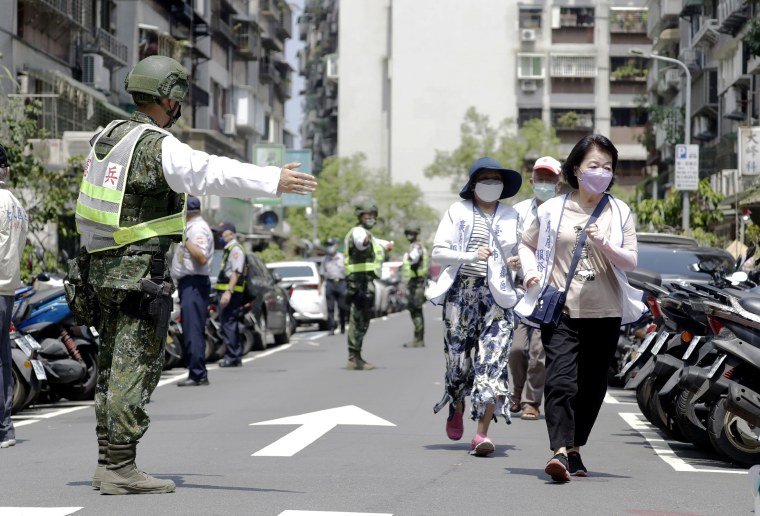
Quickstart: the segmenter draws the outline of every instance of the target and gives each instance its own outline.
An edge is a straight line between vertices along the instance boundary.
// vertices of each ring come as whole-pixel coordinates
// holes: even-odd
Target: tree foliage
[[[527,120],[520,128],[514,120],[508,118],[493,127],[488,116],[477,112],[476,108],[472,107],[467,110],[461,126],[461,143],[457,148],[451,151],[436,150],[434,161],[425,170],[426,177],[450,178],[452,191],[458,192],[467,181],[469,168],[476,159],[483,156],[491,156],[505,167],[524,172],[526,157],[536,158],[547,155],[557,156],[559,142],[553,127],[547,128],[540,119]],[[528,182],[524,180],[521,192],[525,192],[520,196],[530,196]]]
[[[404,226],[407,221],[416,221],[422,226],[422,237],[432,239],[438,220],[435,210],[422,202],[422,190],[411,182],[394,183],[385,172],[368,169],[363,155],[359,154],[346,158],[328,158],[319,176],[319,186],[314,195],[317,201],[318,239],[323,242],[332,236],[342,242],[346,234],[358,222],[354,211],[356,203],[371,202],[378,206],[378,221],[372,233],[379,238],[401,242],[404,235]],[[313,222],[307,217],[303,208],[288,208],[286,218],[291,226],[292,239],[312,240]],[[399,255],[405,250],[401,245],[391,255]]]
[[[632,200],[630,204],[633,211],[636,215],[639,228],[668,233],[679,233],[682,225],[683,198],[682,192],[676,189],[671,189],[664,199],[653,200],[653,199]],[[709,179],[703,179],[699,181],[697,192],[690,192],[690,202],[689,225],[695,237],[699,235],[705,243],[714,240],[708,236],[713,225],[723,221],[725,215],[717,208],[724,195],[711,189]],[[716,245],[716,241],[709,245]]]

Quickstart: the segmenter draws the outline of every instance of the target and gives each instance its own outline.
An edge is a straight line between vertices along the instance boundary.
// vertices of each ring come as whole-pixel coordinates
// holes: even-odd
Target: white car
[[[267,268],[281,276],[280,284],[288,291],[291,306],[294,312],[294,316],[298,324],[318,324],[321,331],[327,329],[327,311],[324,287],[320,288],[319,263],[312,261],[288,261],[284,262],[274,262],[266,264]]]

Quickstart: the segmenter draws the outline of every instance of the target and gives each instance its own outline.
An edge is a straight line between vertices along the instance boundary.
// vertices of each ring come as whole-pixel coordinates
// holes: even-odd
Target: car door
[[[280,287],[276,283],[270,272],[259,258],[252,254],[248,254],[251,271],[249,273],[257,293],[261,298],[261,304],[267,314],[267,323],[268,329],[272,334],[281,333],[285,329],[288,306],[288,302],[287,293]]]

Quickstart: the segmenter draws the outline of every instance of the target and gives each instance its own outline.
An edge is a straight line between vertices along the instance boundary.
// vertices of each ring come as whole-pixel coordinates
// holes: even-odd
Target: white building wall
[[[425,202],[441,213],[458,197],[451,189],[450,179],[429,179],[424,176],[424,168],[433,162],[436,150],[451,151],[461,143],[460,127],[467,109],[473,106],[481,113],[488,114],[493,124],[517,115],[516,98],[513,88],[516,67],[515,56],[518,47],[516,3],[499,0],[483,0],[465,4],[457,0],[392,1],[392,29],[386,27],[388,1],[353,0],[340,3],[339,56],[339,155],[348,156],[359,150],[367,155],[369,166],[388,170],[394,182],[410,181],[423,189]],[[384,88],[387,83],[384,67],[388,35],[391,39],[389,71],[390,98]],[[390,105],[390,148],[386,150],[386,118],[382,109]]]
[[[338,118],[338,155],[344,158],[360,152],[365,153],[369,167],[388,170],[387,119],[383,107],[383,95],[387,83],[384,79],[386,67],[388,40],[388,11],[391,0],[353,0],[340,3],[339,20],[338,68],[340,73],[338,96],[339,113]]]

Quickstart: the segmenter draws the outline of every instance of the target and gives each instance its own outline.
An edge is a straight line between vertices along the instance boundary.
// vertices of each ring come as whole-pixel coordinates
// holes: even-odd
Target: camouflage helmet
[[[362,214],[367,213],[372,213],[377,215],[378,209],[376,205],[367,201],[366,203],[360,203],[355,206],[355,213],[357,217],[361,217]]]
[[[421,230],[419,223],[414,222],[410,222],[405,225],[404,233],[413,233],[419,235],[419,234]]]
[[[189,89],[189,83],[187,71],[178,61],[166,56],[154,55],[145,58],[138,62],[127,76],[125,80],[125,87],[137,103],[151,103],[161,98],[166,98],[177,101],[183,101]]]

